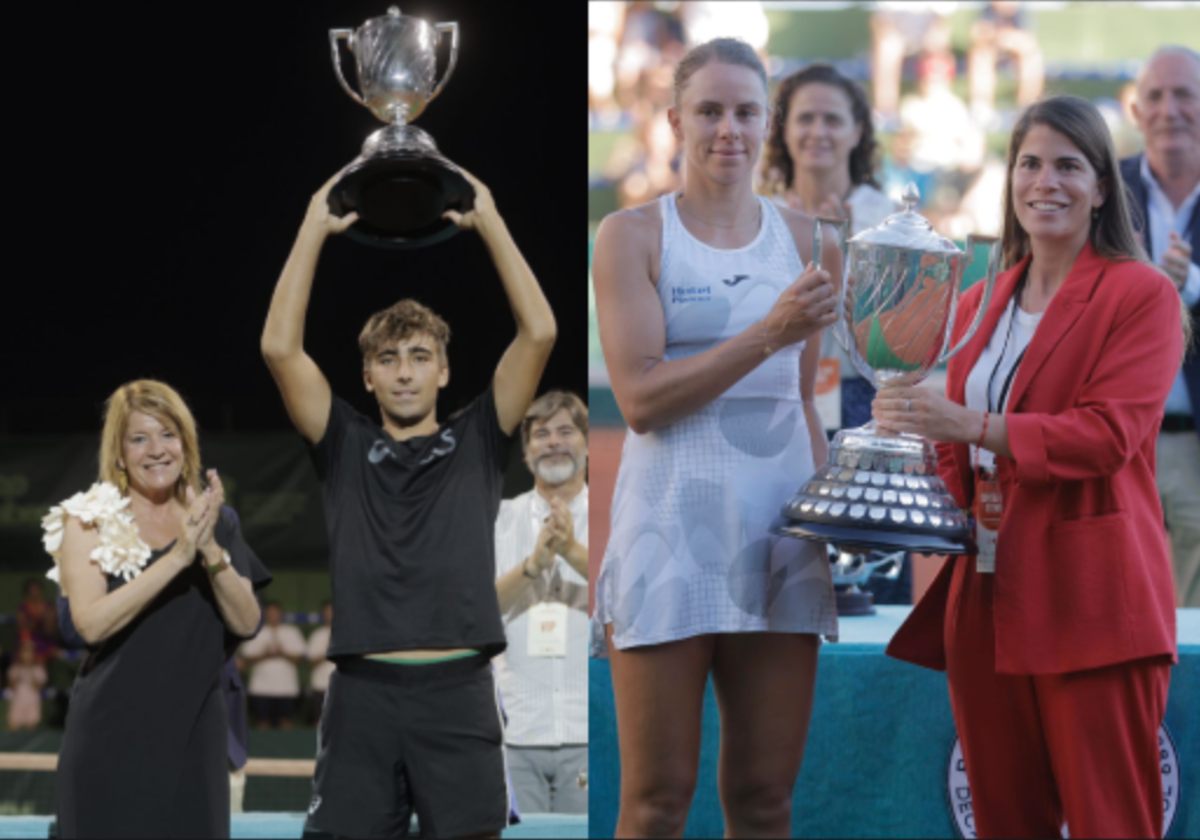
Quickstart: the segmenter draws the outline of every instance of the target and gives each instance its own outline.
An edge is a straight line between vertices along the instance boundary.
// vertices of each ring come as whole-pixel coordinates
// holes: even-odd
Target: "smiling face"
[[[849,156],[861,139],[862,128],[855,123],[850,100],[842,90],[834,86],[821,83],[811,83],[798,88],[791,96],[784,136],[786,147],[797,169],[815,172],[831,171],[848,171]]]
[[[422,333],[417,333],[389,345],[382,345],[377,353],[369,359],[364,369],[364,382],[367,390],[375,395],[382,412],[400,427],[419,424],[435,411],[438,391],[448,383],[449,371],[443,355],[433,337]]]
[[[545,421],[535,421],[531,427],[525,455],[527,465],[538,481],[550,486],[558,486],[574,478],[585,469],[587,458],[587,438],[574,422],[569,411],[565,408],[557,411]]]
[[[1045,125],[1037,124],[1029,129],[1016,155],[1013,170],[1010,174],[1013,210],[1020,225],[1027,233],[1031,242],[1077,249],[1082,247],[1089,234],[1092,210],[1104,204],[1106,182],[1098,179],[1095,170],[1082,152],[1063,134]]]
[[[174,489],[183,469],[184,461],[183,445],[177,429],[172,425],[165,424],[152,415],[137,411],[130,414],[123,438],[118,466],[126,472],[130,488],[135,489],[145,496],[156,496]]]
[[[1154,59],[1146,68],[1137,85],[1137,97],[1131,109],[1145,140],[1147,154],[1152,167],[1161,171],[1179,158],[1200,162],[1200,59],[1182,53],[1165,53]]]
[[[720,184],[732,184],[750,178],[759,156],[767,125],[767,93],[758,75],[748,67],[713,61],[693,72],[682,92],[678,106],[669,110],[668,117],[675,135],[683,147],[689,170],[703,172],[708,179]]]

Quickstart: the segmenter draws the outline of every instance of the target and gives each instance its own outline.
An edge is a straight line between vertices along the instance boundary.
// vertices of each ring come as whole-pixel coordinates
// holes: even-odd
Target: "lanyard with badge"
[[[528,612],[527,655],[531,657],[548,658],[565,658],[567,649],[568,608],[565,603],[549,601],[552,586],[546,585],[542,601],[530,608]],[[546,582],[544,573],[540,573],[534,584]]]
[[[979,446],[975,446],[973,472],[975,483],[974,505],[975,537],[978,548],[975,570],[980,573],[994,573],[998,531],[1003,515],[1004,501],[994,461],[989,468],[980,464]],[[1017,316],[1017,301],[1026,280],[1023,276],[1013,296],[1012,311],[1004,343],[995,366],[988,380],[986,395],[988,413],[1002,413],[1015,376],[1027,350],[1028,344],[1018,355],[1004,381],[995,408],[992,403],[992,391],[995,379],[1004,360]]]

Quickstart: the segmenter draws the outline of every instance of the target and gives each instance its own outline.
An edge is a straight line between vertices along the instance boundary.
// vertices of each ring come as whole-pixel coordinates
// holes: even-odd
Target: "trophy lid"
[[[849,242],[857,244],[901,248],[931,253],[952,254],[961,254],[960,249],[950,240],[938,234],[927,220],[914,210],[921,196],[914,182],[909,182],[900,200],[905,204],[905,209],[890,216],[877,227],[866,230],[853,237]]]

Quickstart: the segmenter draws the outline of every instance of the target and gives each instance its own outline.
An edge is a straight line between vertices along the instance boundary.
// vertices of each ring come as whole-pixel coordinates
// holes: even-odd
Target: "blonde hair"
[[[405,298],[390,307],[374,314],[369,318],[359,337],[359,345],[365,367],[382,347],[407,339],[414,335],[426,334],[435,340],[443,365],[448,363],[447,346],[450,340],[450,329],[446,322],[432,310],[415,300]]]
[[[131,415],[137,411],[151,416],[177,433],[182,444],[183,464],[175,490],[175,498],[182,503],[186,498],[186,490],[189,486],[198,494],[200,490],[201,461],[196,424],[192,414],[181,396],[170,386],[154,380],[137,380],[123,385],[112,394],[105,404],[105,417],[99,457],[99,480],[118,486],[124,496],[128,494],[128,481],[126,473],[119,465],[123,451],[123,443]]]

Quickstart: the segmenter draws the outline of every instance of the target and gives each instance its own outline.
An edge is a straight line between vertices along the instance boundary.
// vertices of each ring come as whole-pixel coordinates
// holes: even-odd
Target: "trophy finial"
[[[388,8],[388,15],[392,17],[400,17],[401,13],[399,7],[393,5]]]
[[[910,181],[905,187],[900,200],[905,204],[905,212],[913,212],[920,200],[920,194],[915,182]]]

